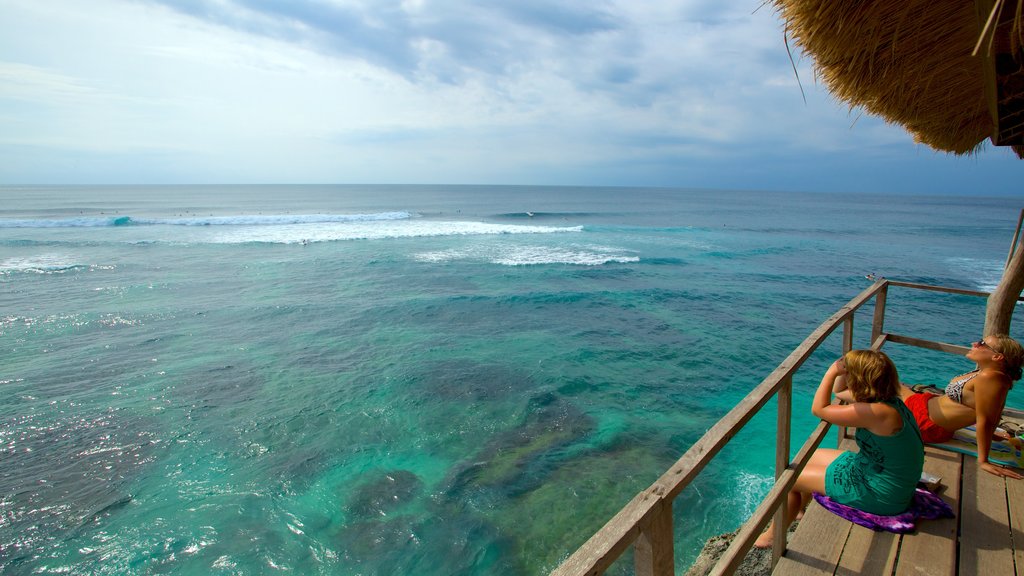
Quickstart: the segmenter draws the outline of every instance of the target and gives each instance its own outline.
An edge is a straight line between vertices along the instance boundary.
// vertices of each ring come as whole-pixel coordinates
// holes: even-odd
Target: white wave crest
[[[271,226],[299,224],[369,222],[404,220],[412,218],[412,214],[402,211],[364,214],[318,214],[296,215],[249,215],[194,217],[187,217],[163,219],[140,218],[130,220],[134,223],[148,225],[220,226]]]
[[[7,228],[85,228],[114,226],[117,219],[109,217],[80,217],[78,218],[52,219],[0,219],[0,229]]]
[[[266,227],[243,227],[219,232],[208,241],[215,243],[246,243],[255,242],[292,244],[346,240],[369,240],[399,238],[450,236],[520,234],[544,234],[582,231],[582,227],[557,227],[510,225],[475,222],[445,221],[401,220],[381,221],[360,222],[301,224]]]
[[[946,259],[951,267],[958,272],[963,273],[974,285],[978,291],[991,292],[997,287],[1002,278],[1004,267],[1004,263],[998,260],[990,259],[976,259],[960,257]]]
[[[461,260],[477,260],[505,266],[520,266],[554,264],[564,264],[586,266],[598,266],[611,263],[639,262],[639,257],[626,251],[608,247],[586,246],[570,246],[564,247],[528,245],[520,246],[511,246],[507,245],[465,248],[421,253],[414,256],[420,261],[438,263]]]
[[[6,274],[19,272],[44,274],[59,273],[78,268],[82,268],[86,265],[76,262],[70,255],[51,253],[24,257],[11,257],[0,261],[0,274]]]

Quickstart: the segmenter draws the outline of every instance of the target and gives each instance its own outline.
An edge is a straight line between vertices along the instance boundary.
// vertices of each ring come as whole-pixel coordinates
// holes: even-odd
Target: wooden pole
[[[888,283],[885,284],[877,293],[875,299],[875,305],[871,341],[876,342],[883,332]]]
[[[1024,209],[1022,209],[1018,221],[1006,262],[1004,269],[1009,267],[1012,258],[1016,250],[1020,235],[1022,224],[1024,221]]]
[[[634,545],[634,567],[636,576],[674,576],[673,524],[672,511],[672,500],[665,499],[663,506],[646,529],[642,530]]]
[[[853,313],[844,320],[843,331],[843,340],[842,351],[843,355],[853,349],[854,318]],[[837,426],[838,435],[837,438],[837,446],[841,445],[847,434],[847,426]]]
[[[775,463],[775,477],[777,482],[789,466],[790,459],[792,399],[792,375],[785,378],[777,396],[777,437]],[[787,500],[783,498],[783,503],[775,513],[774,520],[772,566],[776,565],[781,555],[785,552],[787,532]]]
[[[999,284],[989,297],[986,308],[984,335],[997,334],[1009,334],[1012,315],[1017,302],[1024,290],[1024,251],[1018,243],[1017,238],[1020,231],[1020,223],[1024,216],[1024,209],[1018,222],[1018,227],[1011,245],[1011,251],[1001,280]]]

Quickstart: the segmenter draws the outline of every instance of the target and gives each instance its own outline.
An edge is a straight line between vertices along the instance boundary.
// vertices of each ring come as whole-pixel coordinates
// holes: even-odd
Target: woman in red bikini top
[[[977,363],[977,369],[952,379],[944,393],[915,392],[904,385],[901,389],[901,398],[914,415],[925,443],[940,443],[951,439],[955,431],[966,426],[976,425],[978,466],[993,474],[1020,479],[1024,477],[1012,470],[994,465],[988,461],[990,446],[1005,405],[1007,394],[1015,381],[1021,378],[1021,366],[1024,359],[1024,350],[1018,342],[1006,335],[990,335],[972,344],[965,357]]]

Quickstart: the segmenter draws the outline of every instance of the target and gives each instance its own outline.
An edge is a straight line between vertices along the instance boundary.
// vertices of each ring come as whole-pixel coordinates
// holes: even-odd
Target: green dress
[[[871,513],[881,515],[894,515],[904,512],[909,506],[922,471],[924,458],[923,445],[917,425],[913,416],[899,398],[883,402],[897,409],[901,416],[903,425],[900,431],[890,436],[880,436],[862,428],[857,429],[855,437],[860,452],[845,452],[833,461],[826,470],[825,481],[826,496],[840,503]]]

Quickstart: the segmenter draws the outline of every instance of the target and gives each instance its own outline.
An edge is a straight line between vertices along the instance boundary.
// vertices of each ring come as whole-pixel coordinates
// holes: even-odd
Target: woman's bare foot
[[[801,499],[800,508],[795,517],[793,521],[799,521],[803,517],[806,510],[810,502],[810,495],[805,493],[801,493]]]
[[[770,526],[766,531],[761,534],[755,542],[754,545],[755,548],[762,549],[770,548],[772,546],[773,534],[773,530]]]

